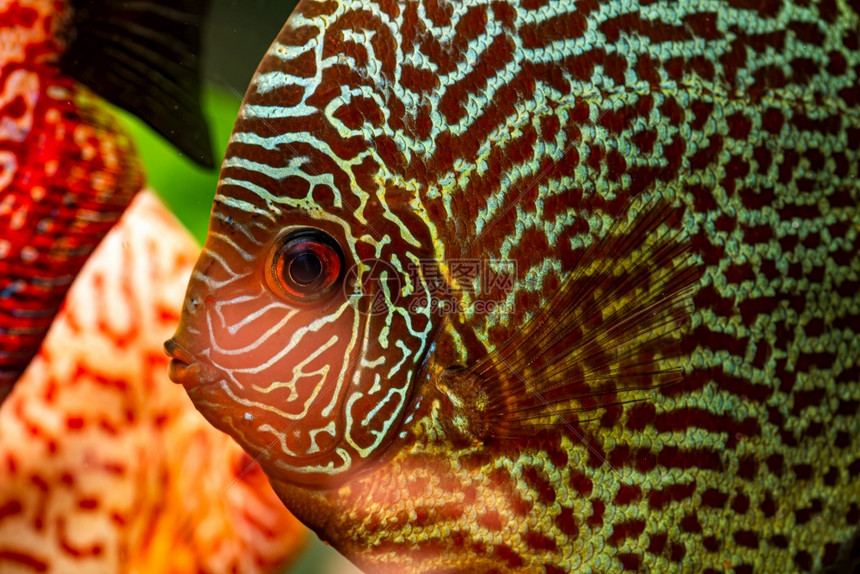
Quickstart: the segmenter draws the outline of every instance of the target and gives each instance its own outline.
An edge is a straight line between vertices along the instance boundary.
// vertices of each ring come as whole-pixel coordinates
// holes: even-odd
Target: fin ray
[[[692,309],[693,286],[701,273],[689,250],[681,222],[681,210],[661,203],[647,207],[615,222],[603,237],[580,251],[574,271],[540,311],[515,335],[471,366],[446,373],[445,386],[460,395],[470,412],[470,420],[477,420],[475,433],[483,438],[519,436],[537,427],[567,424],[566,416],[575,417],[575,422],[584,422],[580,415],[639,400],[655,389],[682,381],[682,373],[678,364],[681,327],[688,322]],[[487,399],[470,401],[466,396],[480,388]]]
[[[205,167],[214,166],[209,131],[201,106],[200,25],[208,6],[207,0],[194,0],[118,2],[109,0],[78,0],[73,2],[74,20],[72,38],[61,62],[65,72],[109,101],[125,109],[140,118],[194,161]]]

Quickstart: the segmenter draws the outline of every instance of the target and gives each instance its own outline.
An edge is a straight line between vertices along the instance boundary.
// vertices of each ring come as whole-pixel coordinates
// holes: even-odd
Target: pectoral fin
[[[582,250],[574,270],[550,300],[519,333],[489,354],[466,369],[444,373],[441,384],[461,398],[462,410],[471,422],[472,432],[480,438],[517,436],[534,431],[535,427],[562,425],[595,417],[607,406],[644,399],[655,388],[679,382],[683,378],[679,360],[681,335],[692,311],[692,287],[700,275],[681,224],[681,211],[664,204],[649,206],[612,226],[604,237]]]

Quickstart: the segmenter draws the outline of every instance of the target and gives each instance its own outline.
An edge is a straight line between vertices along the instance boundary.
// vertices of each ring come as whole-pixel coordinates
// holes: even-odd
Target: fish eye
[[[269,268],[269,281],[277,293],[292,301],[302,303],[317,302],[331,294],[343,277],[344,261],[342,250],[336,240],[328,234],[318,229],[306,228],[288,233],[278,242],[273,250]]]

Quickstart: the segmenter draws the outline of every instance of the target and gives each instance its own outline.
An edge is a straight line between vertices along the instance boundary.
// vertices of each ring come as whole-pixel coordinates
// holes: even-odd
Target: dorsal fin
[[[137,2],[122,2],[114,0],[73,0],[73,19],[69,41],[61,62],[63,71],[111,102],[129,111],[144,121],[195,162],[206,167],[213,167],[212,150],[208,128],[201,106],[201,61],[200,57],[201,21],[208,7],[208,0],[152,0]]]
[[[654,388],[679,382],[683,376],[678,365],[680,334],[692,311],[692,287],[700,275],[681,224],[682,210],[661,202],[617,220],[603,237],[581,251],[573,272],[549,301],[518,333],[468,368],[443,372],[439,384],[448,394],[456,395],[461,413],[469,422],[470,432],[480,439],[518,436],[540,426],[554,426],[593,418],[599,409],[644,398]]]

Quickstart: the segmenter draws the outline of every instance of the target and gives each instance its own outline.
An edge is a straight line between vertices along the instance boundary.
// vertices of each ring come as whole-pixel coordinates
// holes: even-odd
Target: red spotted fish
[[[0,269],[0,400],[5,397],[40,345],[72,281],[95,246],[116,221],[143,183],[143,173],[131,141],[92,90],[144,119],[191,158],[204,165],[211,165],[208,134],[199,103],[199,23],[207,2],[203,0],[134,3],[105,0],[0,0]]]
[[[245,97],[222,168],[207,240],[189,285],[179,330],[166,344],[172,380],[183,384],[198,410],[259,461],[283,503],[318,535],[367,572],[806,572],[846,566],[860,521],[860,336],[860,4],[854,1],[725,0],[698,2],[590,0],[344,1],[301,1],[261,63]]]

